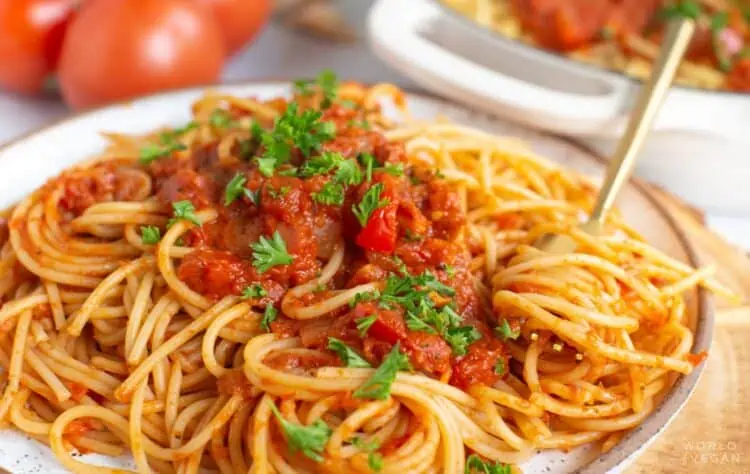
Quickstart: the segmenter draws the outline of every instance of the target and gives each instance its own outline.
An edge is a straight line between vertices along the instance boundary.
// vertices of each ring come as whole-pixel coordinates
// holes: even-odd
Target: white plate
[[[0,209],[10,206],[66,168],[104,149],[107,142],[97,133],[101,131],[141,134],[162,126],[183,124],[190,119],[190,104],[205,92],[199,88],[147,97],[137,101],[96,110],[65,120],[22,138],[0,149]],[[702,364],[690,375],[679,379],[653,414],[610,452],[600,456],[596,449],[585,447],[569,453],[550,451],[537,455],[523,466],[525,472],[559,474],[578,471],[589,473],[618,472],[661,432],[686,402],[702,371]],[[409,100],[411,112],[417,118],[432,118],[438,115],[495,133],[520,137],[528,141],[537,152],[591,175],[598,176],[604,171],[603,161],[571,143],[544,135],[434,98],[411,94]],[[642,185],[633,183],[624,190],[619,205],[627,219],[654,244],[677,258],[695,265],[697,257],[682,232]],[[65,473],[46,447],[13,431],[0,431],[0,466],[15,474],[47,473]],[[707,350],[710,343],[713,321],[712,307],[707,295],[701,290],[689,296],[690,324],[695,333],[694,351]],[[219,90],[237,95],[268,98],[288,93],[290,89],[287,83],[258,83],[254,84],[219,86]],[[133,467],[126,459],[110,459],[95,455],[85,456],[92,462],[121,467]]]

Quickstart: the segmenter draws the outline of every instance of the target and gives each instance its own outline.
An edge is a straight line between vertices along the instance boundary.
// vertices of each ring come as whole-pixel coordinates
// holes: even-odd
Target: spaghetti
[[[606,450],[648,416],[677,375],[689,373],[704,355],[692,353],[683,292],[698,285],[733,296],[710,277],[711,269],[693,270],[650,247],[615,214],[608,221],[605,237],[591,237],[575,227],[592,204],[594,188],[582,177],[539,158],[515,142],[449,123],[392,122],[381,113],[379,99],[390,98],[405,111],[403,94],[393,86],[340,83],[327,72],[315,82],[298,82],[294,99],[255,100],[210,93],[193,105],[194,121],[141,138],[110,134],[111,146],[104,154],[53,179],[11,210],[0,243],[0,363],[4,367],[0,419],[49,446],[65,467],[76,473],[123,472],[88,464],[70,454],[74,450],[115,456],[129,450],[139,473],[445,472],[511,472],[538,449],[569,448],[598,440]],[[537,237],[550,232],[567,234],[579,244],[573,255],[549,255],[532,247]]]
[[[678,69],[675,82],[688,86],[711,89],[725,89],[744,92],[750,92],[750,6],[743,0],[627,0],[622,1],[602,0],[591,1],[559,0],[548,2],[533,0],[440,0],[475,22],[504,36],[565,54],[577,60],[625,73],[636,78],[644,79],[651,76],[651,66],[658,54],[665,21],[676,16],[686,16],[697,20],[697,29],[686,58]]]

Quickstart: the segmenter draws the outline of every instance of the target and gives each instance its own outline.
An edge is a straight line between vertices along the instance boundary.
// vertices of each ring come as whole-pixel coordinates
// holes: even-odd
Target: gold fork
[[[643,86],[625,132],[619,143],[606,172],[606,177],[597,197],[593,210],[588,220],[579,227],[593,236],[601,233],[606,216],[613,204],[617,195],[633,171],[638,154],[650,130],[656,116],[666,96],[676,71],[695,30],[695,22],[688,18],[681,18],[670,23],[668,28],[650,78]],[[572,238],[565,235],[547,234],[538,239],[534,246],[550,253],[568,253],[575,250],[576,244]]]

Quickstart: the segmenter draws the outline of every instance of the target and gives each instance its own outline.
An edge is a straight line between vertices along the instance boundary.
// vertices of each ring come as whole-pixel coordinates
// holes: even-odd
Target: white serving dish
[[[182,125],[190,119],[190,105],[204,93],[204,89],[190,89],[145,98],[92,111],[66,119],[0,147],[0,210],[9,207],[65,169],[103,150],[107,141],[98,133],[104,131],[130,134],[142,134],[160,127]],[[574,472],[584,474],[619,473],[662,432],[685,404],[699,380],[705,364],[700,364],[691,374],[678,378],[650,416],[610,451],[602,455],[592,446],[585,446],[568,452],[548,451],[535,456],[521,466],[525,473],[568,474]],[[536,152],[593,177],[602,177],[604,162],[578,146],[445,101],[417,94],[409,94],[407,98],[411,114],[418,119],[429,119],[440,116],[497,134],[519,137],[529,143]],[[700,265],[697,255],[683,232],[666,211],[642,184],[631,181],[623,191],[617,203],[626,219],[654,245],[677,259],[695,266]],[[9,429],[1,429],[0,434],[0,473],[4,469],[14,474],[65,474],[64,470],[45,446]],[[694,290],[688,293],[688,325],[694,333],[693,352],[707,351],[710,347],[714,320],[713,309],[710,298],[704,290]],[[269,98],[289,93],[291,88],[286,82],[218,86],[214,89],[236,95]],[[128,456],[115,459],[97,455],[85,455],[86,462],[129,469],[134,467]]]
[[[378,0],[369,15],[368,32],[373,49],[387,63],[431,91],[484,111],[551,132],[574,137],[606,156],[611,153],[624,127],[638,84],[624,75],[588,65],[505,38],[466,19],[431,0]],[[750,94],[676,87],[670,92],[641,157],[639,174],[666,187],[692,203],[707,210],[728,214],[750,215],[750,128]]]

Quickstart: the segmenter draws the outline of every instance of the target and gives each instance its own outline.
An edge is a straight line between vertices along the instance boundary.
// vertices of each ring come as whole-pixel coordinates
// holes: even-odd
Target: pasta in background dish
[[[710,89],[725,89],[750,93],[750,5],[743,1],[721,0],[552,0],[439,0],[481,25],[504,36],[565,54],[574,59],[618,71],[643,79],[650,76],[652,63],[657,56],[665,22],[678,15],[697,19],[697,29],[684,61],[679,68],[675,80],[677,84]]]
[[[390,99],[406,113],[404,94],[394,86],[341,83],[326,71],[315,81],[297,81],[293,99],[256,100],[208,93],[194,105],[192,122],[140,138],[110,134],[111,146],[103,154],[54,178],[11,210],[0,240],[0,363],[4,369],[0,419],[49,446],[67,469],[82,473],[114,472],[71,456],[71,450],[117,455],[131,451],[139,472],[291,473],[296,472],[509,473],[539,449],[566,449],[598,440],[605,451],[648,416],[677,375],[689,373],[706,354],[691,354],[693,336],[686,324],[685,290],[701,285],[727,297],[734,296],[711,278],[711,269],[694,270],[649,246],[614,213],[602,237],[591,237],[575,227],[592,205],[595,188],[582,177],[518,147],[517,142],[446,122],[391,121],[381,114],[379,100]],[[532,247],[535,239],[548,232],[569,234],[579,244],[576,253],[551,256]]]

